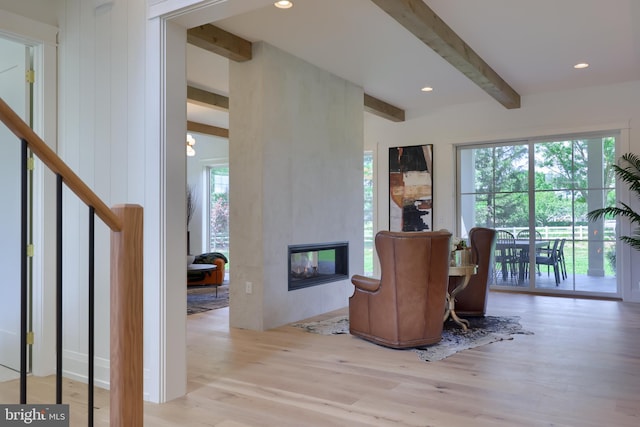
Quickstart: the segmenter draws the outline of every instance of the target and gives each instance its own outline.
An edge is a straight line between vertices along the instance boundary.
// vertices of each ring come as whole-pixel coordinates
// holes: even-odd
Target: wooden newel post
[[[137,205],[118,205],[111,209],[121,221],[121,232],[112,232],[111,236],[110,351],[110,427],[143,426],[143,246],[143,208]]]

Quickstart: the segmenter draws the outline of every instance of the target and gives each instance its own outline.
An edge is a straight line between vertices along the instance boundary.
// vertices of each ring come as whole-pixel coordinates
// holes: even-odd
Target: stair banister
[[[62,176],[66,186],[70,189],[88,206],[94,207],[97,215],[111,230],[115,232],[120,231],[121,226],[120,221],[113,211],[77,176],[69,166],[65,164],[51,148],[6,104],[2,98],[0,98],[0,119],[20,140],[26,140],[32,152],[53,172]]]
[[[21,140],[27,143],[32,152],[50,169],[62,179],[67,187],[71,190],[87,205],[94,210],[96,215],[111,229],[111,276],[110,299],[111,303],[110,324],[110,426],[121,427],[139,426],[143,425],[143,278],[143,210],[141,206],[131,204],[117,205],[110,209],[0,97],[0,120]]]

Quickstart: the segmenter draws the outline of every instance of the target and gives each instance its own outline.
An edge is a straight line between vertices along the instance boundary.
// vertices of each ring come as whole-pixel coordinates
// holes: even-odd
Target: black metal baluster
[[[62,257],[63,246],[62,241],[63,223],[62,219],[63,211],[62,201],[63,191],[63,177],[57,173],[56,206],[56,261],[57,265],[56,278],[56,404],[62,404],[62,352],[63,348],[62,329],[62,312],[63,306],[62,283],[63,272]]]
[[[27,311],[28,307],[27,262],[27,238],[28,214],[27,210],[28,190],[27,186],[28,169],[27,165],[28,149],[28,144],[26,140],[22,139],[21,154],[21,243],[20,247],[21,255],[20,269],[21,279],[20,302],[20,404],[27,404]]]
[[[88,266],[89,270],[88,309],[88,399],[88,426],[92,427],[94,423],[94,354],[95,348],[94,341],[95,319],[94,320],[95,312],[95,245],[95,209],[91,205],[89,208],[89,253]]]

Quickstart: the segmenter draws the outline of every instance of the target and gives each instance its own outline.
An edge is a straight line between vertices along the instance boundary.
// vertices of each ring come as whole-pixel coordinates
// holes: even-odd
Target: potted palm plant
[[[636,213],[629,205],[619,201],[617,206],[612,206],[594,210],[587,214],[587,218],[591,221],[593,221],[608,217],[613,218],[619,217],[626,218],[630,221],[632,225],[636,225],[631,236],[620,236],[619,239],[636,250],[640,250],[640,214]],[[630,191],[634,193],[640,200],[640,157],[632,153],[627,153],[622,155],[620,165],[612,165],[615,174],[618,179],[628,184]]]

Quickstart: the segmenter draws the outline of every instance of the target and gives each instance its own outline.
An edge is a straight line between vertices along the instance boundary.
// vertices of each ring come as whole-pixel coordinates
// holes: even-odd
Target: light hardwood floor
[[[513,340],[498,342],[462,352],[438,362],[420,362],[414,352],[386,349],[348,335],[320,336],[287,326],[264,332],[229,329],[227,308],[188,317],[188,396],[160,405],[145,403],[145,426],[296,426],[501,426],[634,427],[640,425],[640,304],[503,293],[490,293],[488,315],[520,315],[522,325],[535,335],[516,335]],[[65,401],[72,401],[72,425],[86,425],[86,403],[82,403],[85,386],[65,380]],[[97,397],[96,425],[108,425],[108,396],[101,390]],[[32,392],[40,399],[52,392],[51,379],[30,379]],[[7,385],[0,386],[0,399],[7,400]],[[323,318],[346,312],[342,310],[318,317]]]

